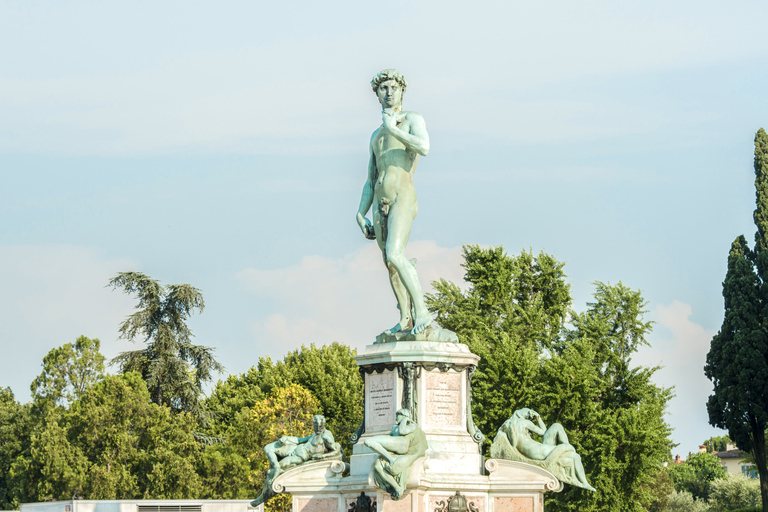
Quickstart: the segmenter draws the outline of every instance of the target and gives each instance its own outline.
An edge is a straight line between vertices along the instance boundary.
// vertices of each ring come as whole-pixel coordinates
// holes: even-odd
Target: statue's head
[[[535,419],[538,415],[536,412],[529,408],[523,408],[515,411],[514,416],[518,418],[531,420]]]
[[[398,70],[389,68],[381,71],[375,75],[371,81],[371,86],[383,108],[396,108],[401,106],[403,94],[408,86],[404,76]]]
[[[398,424],[402,417],[407,417],[405,418],[411,419],[411,415],[410,411],[406,408],[402,408],[397,411],[395,417],[396,415],[396,422],[397,420]]]
[[[325,429],[325,419],[323,415],[317,415],[313,417],[313,422],[314,432],[317,434],[321,434]]]

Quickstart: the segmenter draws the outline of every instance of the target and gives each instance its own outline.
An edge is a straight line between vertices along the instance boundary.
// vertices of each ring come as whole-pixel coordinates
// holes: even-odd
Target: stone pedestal
[[[351,476],[366,475],[377,455],[363,445],[366,437],[390,433],[395,422],[395,412],[402,408],[409,409],[412,417],[427,435],[429,447],[427,454],[430,471],[434,473],[477,475],[482,472],[482,458],[478,445],[485,439],[476,429],[472,420],[470,405],[470,379],[479,360],[478,356],[471,353],[466,345],[451,343],[401,341],[370,345],[357,359],[365,390],[365,410],[364,421],[357,433],[351,461]]]
[[[484,437],[475,427],[471,414],[471,378],[479,360],[464,344],[441,342],[398,341],[370,345],[356,359],[365,384],[365,410],[363,423],[353,437],[354,446],[349,465],[338,461],[324,461],[301,465],[280,475],[274,482],[274,491],[292,493],[293,512],[448,512],[448,502],[466,504],[466,512],[543,512],[543,493],[549,491],[560,491],[563,485],[548,471],[531,465],[512,461],[491,459],[484,462],[480,450]],[[412,465],[407,485],[407,492],[401,500],[394,502],[388,494],[375,487],[370,472],[377,455],[363,444],[369,436],[388,434],[395,424],[395,411],[407,408],[428,438],[427,454]],[[368,506],[376,503],[375,510]]]

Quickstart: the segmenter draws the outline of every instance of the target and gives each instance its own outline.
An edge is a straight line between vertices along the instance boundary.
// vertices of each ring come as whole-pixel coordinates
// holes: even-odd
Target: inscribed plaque
[[[374,431],[379,430],[388,430],[393,427],[395,420],[395,375],[392,371],[379,374],[371,374],[367,376],[368,379],[366,389],[366,430]]]
[[[426,416],[425,421],[428,425],[439,426],[455,426],[462,427],[461,388],[463,373],[446,372],[426,372],[425,378],[426,392]]]

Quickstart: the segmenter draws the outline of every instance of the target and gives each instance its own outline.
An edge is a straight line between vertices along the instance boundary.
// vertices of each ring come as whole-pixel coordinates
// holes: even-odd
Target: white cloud
[[[315,256],[304,257],[298,265],[272,270],[246,269],[238,274],[239,281],[247,291],[270,298],[274,305],[274,311],[251,324],[258,350],[279,356],[304,344],[325,344],[336,341],[360,348],[373,342],[376,335],[395,324],[399,317],[379,248],[372,241],[359,250],[338,259],[332,259]],[[439,247],[432,241],[416,241],[409,244],[406,253],[410,258],[416,257],[420,281],[426,292],[432,291],[429,283],[443,277],[458,284],[464,282],[460,247],[447,248]]]
[[[11,386],[18,399],[25,402],[28,398],[30,381],[39,373],[43,356],[51,349],[73,341],[80,335],[101,339],[103,353],[109,358],[131,346],[126,342],[116,343],[118,326],[135,304],[127,295],[104,288],[110,277],[135,265],[126,259],[106,259],[95,250],[72,246],[53,246],[27,245],[22,246],[0,246],[0,281],[2,288],[0,295],[0,339],[3,349],[3,356],[0,360],[0,373],[3,377],[2,386]]]
[[[641,348],[633,362],[648,366],[664,366],[655,375],[655,383],[665,387],[675,386],[675,397],[669,402],[669,422],[675,429],[671,437],[680,445],[673,450],[673,454],[681,454],[684,458],[688,452],[696,452],[700,443],[714,435],[723,435],[721,431],[709,425],[706,407],[706,401],[712,390],[712,383],[705,377],[703,369],[710,342],[716,332],[707,330],[690,320],[692,309],[690,305],[677,301],[667,306],[659,305],[653,313],[654,320],[658,323],[650,340],[652,346]]]

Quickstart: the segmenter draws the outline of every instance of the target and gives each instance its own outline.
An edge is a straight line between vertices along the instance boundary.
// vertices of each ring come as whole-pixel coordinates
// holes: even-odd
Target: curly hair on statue
[[[375,75],[371,81],[371,86],[374,93],[377,93],[379,87],[382,82],[389,80],[394,80],[401,85],[403,94],[407,87],[407,83],[402,73],[397,70],[392,68],[388,68],[381,71]]]

